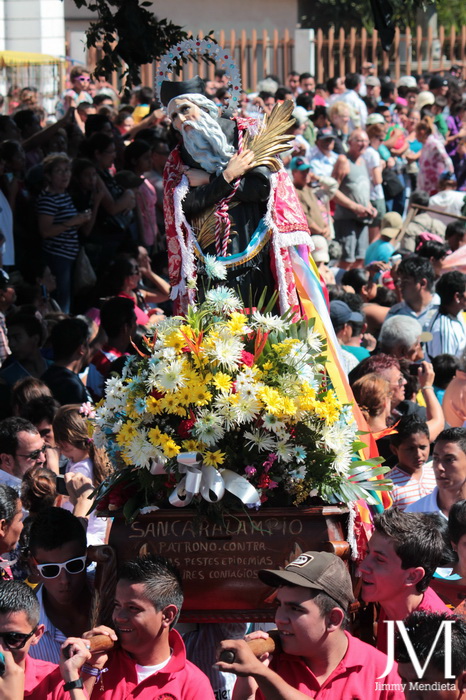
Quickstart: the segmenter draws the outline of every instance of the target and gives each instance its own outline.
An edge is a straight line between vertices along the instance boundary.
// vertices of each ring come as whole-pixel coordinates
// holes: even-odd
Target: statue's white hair
[[[218,117],[218,109],[216,104],[211,100],[205,96],[199,93],[185,93],[187,94],[182,94],[175,97],[168,103],[167,108],[167,112],[169,116],[174,108],[174,100],[180,100],[184,99],[192,102],[201,108],[206,111],[213,117]]]
[[[218,122],[218,110],[215,104],[206,97],[200,94],[184,94],[172,99],[168,105],[169,116],[175,109],[174,100],[184,100],[192,102],[200,108],[200,119],[185,122],[181,131],[185,148],[191,156],[206,172],[218,174],[224,170],[236,149],[228,143],[227,139]],[[188,131],[184,130],[187,125],[193,127]]]

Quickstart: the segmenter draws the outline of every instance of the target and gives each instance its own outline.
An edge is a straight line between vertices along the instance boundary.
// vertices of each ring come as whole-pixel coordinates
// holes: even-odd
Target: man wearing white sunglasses
[[[31,569],[36,573],[41,586],[37,591],[37,597],[41,606],[40,623],[45,626],[45,631],[38,644],[31,648],[30,654],[34,658],[59,664],[61,645],[67,637],[80,637],[88,627],[88,620],[91,601],[91,592],[86,571],[86,533],[79,519],[64,509],[55,507],[46,509],[38,515],[31,527],[29,543]]]

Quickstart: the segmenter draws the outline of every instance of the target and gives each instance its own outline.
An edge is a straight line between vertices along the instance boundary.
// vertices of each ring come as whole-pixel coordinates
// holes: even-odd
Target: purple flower
[[[245,467],[245,472],[248,476],[252,476],[256,474],[257,470],[254,466],[250,465],[249,465]]]

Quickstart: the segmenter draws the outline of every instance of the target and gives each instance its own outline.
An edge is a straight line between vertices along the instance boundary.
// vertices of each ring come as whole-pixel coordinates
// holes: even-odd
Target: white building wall
[[[9,50],[26,51],[44,53],[63,57],[65,53],[65,9],[62,0],[2,0],[0,13],[3,10],[3,22],[0,14],[0,27],[3,23],[4,39],[4,49]]]

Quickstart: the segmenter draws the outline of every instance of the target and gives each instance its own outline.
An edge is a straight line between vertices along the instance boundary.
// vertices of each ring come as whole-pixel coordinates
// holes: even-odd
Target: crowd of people
[[[357,572],[361,585],[361,606],[376,605],[378,620],[376,635],[359,634],[354,621],[354,591],[347,567],[332,553],[305,552],[279,570],[261,570],[259,580],[277,590],[275,623],[280,635],[274,651],[254,655],[248,641],[271,640],[263,625],[203,624],[182,636],[175,628],[183,602],[181,572],[161,557],[147,556],[125,563],[119,574],[111,628],[90,626],[93,572],[86,555],[88,545],[107,544],[112,519],[89,515],[90,495],[112,470],[107,453],[93,444],[86,419],[104,394],[106,379],[122,371],[126,358],[143,350],[144,335],[174,311],[170,297],[163,175],[166,161],[180,140],[149,86],[138,88],[125,103],[104,80],[94,82],[85,67],[74,67],[53,116],[45,113],[35,88],[12,89],[7,113],[0,115],[0,569],[0,646],[6,668],[0,682],[0,698],[146,698],[298,700],[302,698],[460,698],[466,691],[466,622],[434,591],[436,579],[460,581],[466,577],[466,86],[454,68],[446,75],[403,76],[396,85],[389,77],[376,77],[373,64],[363,64],[361,71],[317,84],[312,74],[291,72],[283,83],[268,75],[253,94],[241,93],[236,111],[231,107],[228,77],[223,70],[205,84],[206,96],[229,116],[260,120],[286,99],[294,101],[289,149],[281,155],[312,234],[313,256],[327,301],[343,368],[374,443],[390,469],[392,507],[374,517],[372,537]],[[451,677],[444,674],[445,649],[429,654],[441,628],[449,623],[452,641]],[[90,640],[99,634],[119,643],[118,648],[90,655]],[[396,660],[391,659],[393,623],[403,622],[411,637],[398,639]],[[209,181],[187,164],[185,171],[193,190]],[[420,679],[412,650],[427,668]],[[172,121],[186,118],[172,106]]]

